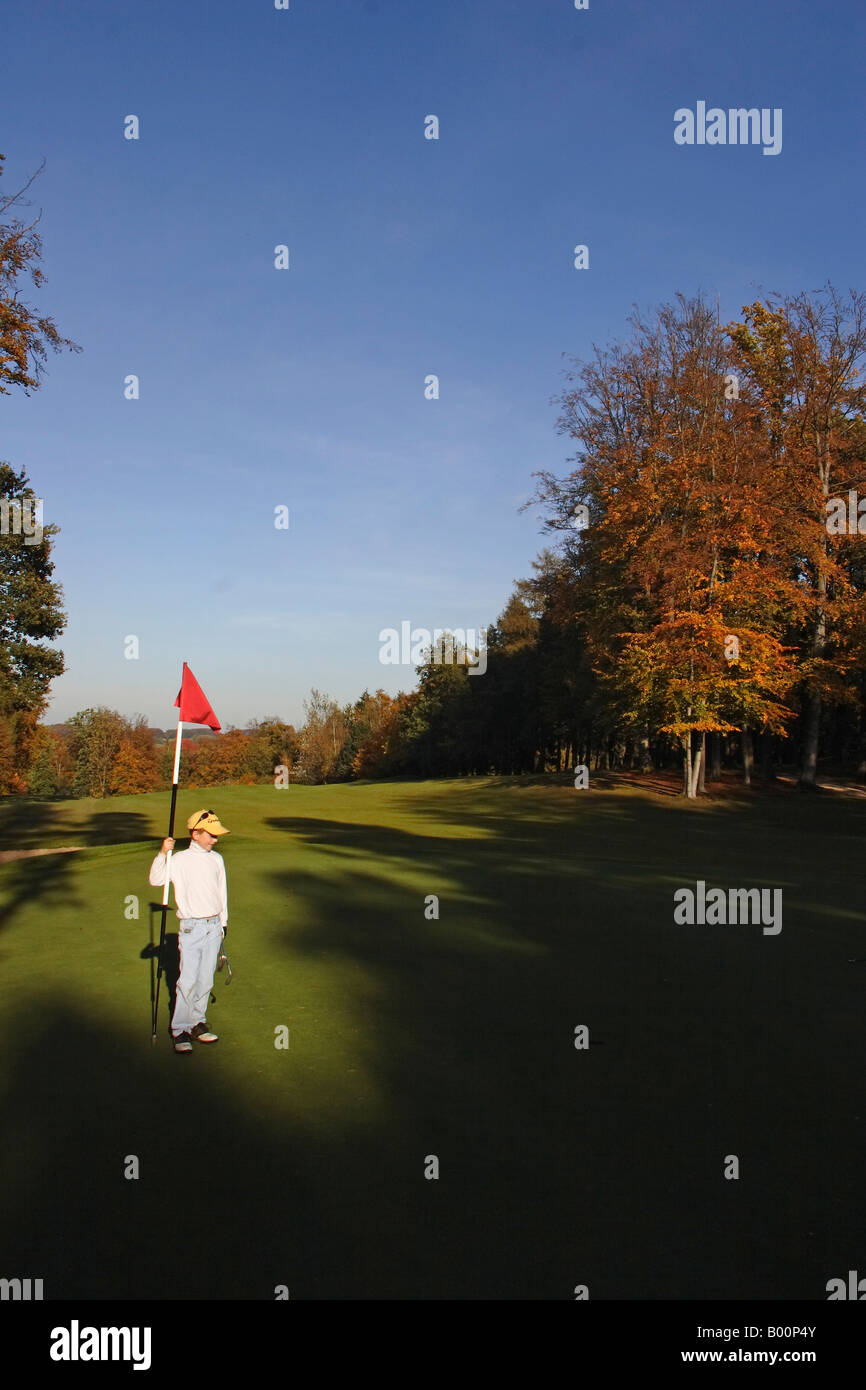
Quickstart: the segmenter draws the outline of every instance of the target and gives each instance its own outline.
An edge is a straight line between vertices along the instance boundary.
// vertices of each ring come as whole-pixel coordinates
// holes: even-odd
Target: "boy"
[[[172,856],[170,863],[170,879],[174,886],[179,924],[178,940],[180,972],[177,984],[176,1003],[171,1026],[175,1053],[192,1053],[192,1039],[204,1044],[213,1044],[219,1039],[207,1026],[205,1017],[221,943],[227,929],[227,891],[225,867],[222,856],[213,849],[219,836],[229,833],[212,810],[202,810],[189,817],[187,827],[191,833],[189,849]],[[165,885],[167,855],[176,842],[167,836],[151,866],[149,880],[152,887]]]

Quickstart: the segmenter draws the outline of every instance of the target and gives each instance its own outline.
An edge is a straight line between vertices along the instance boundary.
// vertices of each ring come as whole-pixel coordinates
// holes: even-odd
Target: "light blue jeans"
[[[224,934],[219,915],[204,919],[200,918],[179,919],[178,940],[180,972],[177,983],[175,1008],[172,1020],[172,1032],[175,1037],[190,1031],[198,1024],[206,1021],[206,1013],[220,947]]]

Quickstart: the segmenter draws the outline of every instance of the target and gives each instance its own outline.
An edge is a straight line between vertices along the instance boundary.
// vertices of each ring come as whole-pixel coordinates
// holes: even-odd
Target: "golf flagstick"
[[[168,838],[173,838],[181,751],[182,727],[184,723],[205,725],[219,733],[221,726],[205,695],[185,661],[182,672],[181,688],[174,703],[179,710],[174,763]],[[152,1028],[152,1045],[156,1043],[159,988],[162,972],[162,960],[170,884],[170,864],[172,851],[168,850],[166,858],[166,872],[163,897],[156,993],[153,1011]]]
[[[163,954],[170,885],[170,864],[172,853],[171,847],[166,856],[165,882],[163,892],[156,992],[152,1022],[152,1047],[156,1042],[158,1019],[158,1007],[160,984],[163,967]],[[167,838],[173,838],[175,812],[178,786],[182,731],[183,722],[179,711],[173,771],[169,826]]]

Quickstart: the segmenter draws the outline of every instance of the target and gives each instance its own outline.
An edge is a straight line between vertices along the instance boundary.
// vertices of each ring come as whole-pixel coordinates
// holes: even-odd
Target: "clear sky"
[[[414,668],[379,664],[382,627],[480,627],[494,621],[543,543],[536,508],[518,515],[539,468],[566,474],[572,444],[554,428],[568,360],[625,334],[630,307],[651,308],[679,291],[719,296],[724,320],[763,290],[864,289],[863,68],[866,9],[859,1],[753,0],[593,0],[580,12],[570,0],[292,0],[287,11],[268,0],[31,0],[4,13],[0,139],[7,194],[46,160],[31,195],[42,216],[46,284],[35,299],[84,352],[52,358],[40,391],[0,398],[0,458],[28,472],[49,520],[62,527],[53,551],[70,621],[60,644],[69,670],[54,684],[49,723],[100,703],[169,728],[183,660],[187,660],[225,726],[273,714],[298,723],[311,685],[345,702],[367,689],[412,689]],[[706,106],[782,109],[782,148],[675,144],[675,110]],[[589,269],[573,268],[575,245],[589,246]],[[127,375],[140,377],[140,399],[123,398]],[[124,139],[126,116],[139,117],[140,139]],[[289,269],[274,268],[276,245],[289,246]],[[439,377],[439,399],[425,400],[425,378]],[[277,506],[289,508],[289,530],[274,528]],[[427,116],[439,117],[439,139],[425,139]],[[139,638],[138,660],[123,656],[128,635]]]

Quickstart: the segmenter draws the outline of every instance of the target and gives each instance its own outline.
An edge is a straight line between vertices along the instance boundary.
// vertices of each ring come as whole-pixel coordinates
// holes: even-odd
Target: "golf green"
[[[217,974],[208,1020],[220,1042],[178,1057],[168,1042],[168,992],[163,979],[157,1045],[151,1046],[151,991],[161,895],[147,880],[167,820],[167,794],[56,803],[3,802],[1,850],[75,849],[0,863],[4,1139],[1,1161],[3,1271],[44,1280],[45,1298],[273,1299],[280,1285],[295,1299],[571,1299],[582,1284],[592,1299],[815,1299],[863,1258],[864,1053],[866,800],[786,793],[690,803],[628,787],[581,791],[557,778],[492,778],[461,781],[181,790],[176,825],[207,804],[232,832],[219,842],[228,873],[231,986]],[[782,929],[772,935],[755,922],[678,924],[674,892],[695,885],[782,890]]]

